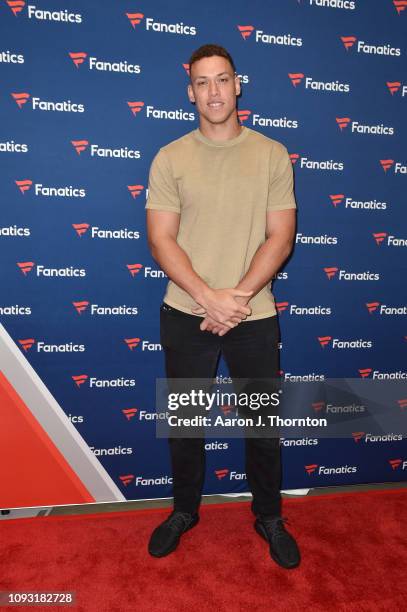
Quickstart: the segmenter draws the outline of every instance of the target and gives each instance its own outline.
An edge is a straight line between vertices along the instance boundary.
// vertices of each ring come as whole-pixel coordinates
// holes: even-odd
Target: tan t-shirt
[[[209,140],[197,129],[161,148],[152,163],[149,179],[149,193],[146,209],[180,212],[180,222],[177,242],[190,258],[194,271],[212,288],[228,288],[236,286],[246,273],[257,250],[265,242],[266,212],[294,208],[293,181],[292,165],[286,149],[282,144],[244,126],[236,138],[220,142]],[[269,284],[250,300],[251,314],[246,321],[268,317],[277,314]],[[163,300],[169,305],[192,315],[191,309],[197,305],[190,295],[170,280]]]

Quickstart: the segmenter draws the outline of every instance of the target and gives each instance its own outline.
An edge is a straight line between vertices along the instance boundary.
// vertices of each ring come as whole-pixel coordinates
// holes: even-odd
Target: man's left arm
[[[249,298],[234,298],[244,305],[265,286],[267,285],[280,268],[291,252],[295,236],[296,220],[296,208],[289,209],[271,211],[267,212],[266,225],[266,239],[256,252],[246,273],[239,283],[236,288],[246,291],[253,291],[253,295]],[[225,329],[221,326],[213,323],[207,318],[201,323],[201,329],[211,331],[221,336],[225,334],[230,328]]]

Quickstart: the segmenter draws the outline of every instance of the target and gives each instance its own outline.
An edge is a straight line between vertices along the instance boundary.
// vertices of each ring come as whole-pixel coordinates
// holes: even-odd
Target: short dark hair
[[[219,56],[224,58],[228,60],[234,72],[236,72],[235,64],[231,56],[227,50],[223,47],[219,45],[213,44],[205,44],[193,52],[190,58],[189,63],[189,67],[190,71],[193,64],[203,58],[215,56]]]

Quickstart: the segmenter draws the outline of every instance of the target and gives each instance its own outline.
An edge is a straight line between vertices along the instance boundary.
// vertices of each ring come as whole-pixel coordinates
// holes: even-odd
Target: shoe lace
[[[268,532],[270,531],[272,533],[273,537],[277,537],[281,536],[285,534],[285,527],[284,523],[288,523],[288,519],[284,517],[281,517],[268,517],[261,519],[263,524]]]
[[[176,531],[185,530],[189,525],[191,521],[191,514],[177,511],[171,514],[167,521],[167,525],[173,530]]]

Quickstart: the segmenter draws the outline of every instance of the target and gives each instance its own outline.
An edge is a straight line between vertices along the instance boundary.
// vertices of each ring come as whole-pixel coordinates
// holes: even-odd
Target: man
[[[170,279],[160,312],[161,340],[165,355],[167,378],[214,378],[220,352],[224,356],[232,378],[261,379],[276,377],[278,372],[278,325],[274,300],[270,290],[270,282],[290,253],[295,231],[295,203],[293,195],[292,167],[287,151],[281,144],[239,124],[236,106],[241,87],[232,58],[223,47],[205,44],[191,55],[188,97],[199,113],[199,128],[161,148],[151,165],[147,209],[148,237],[152,255]],[[282,567],[293,568],[300,563],[300,555],[294,538],[286,531],[281,513],[280,481],[281,477],[279,438],[245,438],[246,472],[249,486],[253,495],[252,510],[256,517],[255,529],[269,544],[271,557]],[[152,534],[149,545],[150,555],[161,557],[175,550],[183,533],[196,525],[205,471],[204,437],[177,438],[172,436],[169,440],[173,475],[174,511]]]

